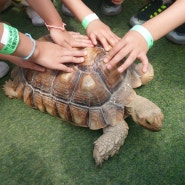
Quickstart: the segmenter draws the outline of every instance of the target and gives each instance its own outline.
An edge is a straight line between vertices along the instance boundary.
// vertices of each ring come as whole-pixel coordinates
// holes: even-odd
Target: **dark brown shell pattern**
[[[19,81],[22,81],[23,87],[24,85],[23,99],[26,104],[43,112],[47,112],[52,115],[61,118],[61,119],[72,123],[78,126],[87,127],[94,130],[103,128],[109,125],[115,125],[117,121],[122,120],[124,116],[124,107],[122,103],[119,103],[119,97],[122,97],[124,90],[122,86],[124,77],[117,71],[117,67],[111,70],[107,69],[103,59],[106,53],[102,47],[96,47],[92,48],[86,48],[88,53],[83,63],[77,65],[73,64],[69,64],[75,70],[71,73],[67,73],[60,71],[47,69],[45,72],[40,72],[28,69],[19,68]]]

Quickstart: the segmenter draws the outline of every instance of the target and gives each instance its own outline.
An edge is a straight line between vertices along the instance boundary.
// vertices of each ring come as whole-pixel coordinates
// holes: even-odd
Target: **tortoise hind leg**
[[[13,98],[17,98],[21,99],[23,94],[24,85],[21,83],[18,84],[18,85],[11,80],[7,80],[9,81],[6,81],[3,87],[3,89],[5,93],[8,97],[12,99]]]
[[[116,154],[120,148],[124,143],[125,140],[128,134],[128,129],[129,129],[127,124],[123,119],[123,121],[119,123],[114,126],[109,126],[103,129],[103,135],[98,138],[95,142],[95,148],[94,146],[93,156],[96,162],[97,167],[98,166],[101,165],[104,161]]]
[[[17,92],[14,90],[13,85],[13,81],[9,80],[7,82],[6,80],[4,87],[3,85],[3,89],[5,93],[9,98],[13,98],[17,97]]]
[[[8,82],[7,80],[3,86],[3,89],[6,95],[10,98],[17,98],[22,99],[23,92],[24,86],[24,81],[22,77],[21,67],[17,67],[13,69],[11,73],[11,78],[14,80],[10,80],[9,78]]]
[[[149,65],[147,71],[144,73],[143,74],[142,67],[143,67],[141,63],[135,64],[134,62],[126,71],[126,72],[122,74],[126,75],[124,76],[125,80],[125,83],[127,83],[133,88],[137,88],[148,83],[153,79],[154,75],[154,70],[151,64],[149,62]]]

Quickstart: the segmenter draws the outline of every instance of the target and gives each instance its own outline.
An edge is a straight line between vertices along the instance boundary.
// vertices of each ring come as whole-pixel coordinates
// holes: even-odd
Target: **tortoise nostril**
[[[146,122],[148,125],[152,125],[152,123],[150,121],[146,120]]]

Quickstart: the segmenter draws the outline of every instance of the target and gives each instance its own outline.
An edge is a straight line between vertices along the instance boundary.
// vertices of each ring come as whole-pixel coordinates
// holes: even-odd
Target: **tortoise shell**
[[[124,104],[130,102],[135,95],[135,93],[132,88],[133,87],[141,85],[140,75],[139,74],[134,63],[125,73],[121,74],[117,71],[117,66],[109,71],[106,67],[106,65],[103,61],[106,51],[100,46],[90,48],[86,48],[87,54],[83,63],[77,65],[75,64],[69,64],[74,69],[72,73],[68,73],[61,71],[48,69],[44,72],[40,72],[29,69],[15,68],[12,73],[12,77],[14,80],[14,86],[18,93],[17,97],[24,100],[24,102],[33,108],[38,109],[43,112],[47,112],[52,115],[79,126],[88,127],[91,129],[95,130],[103,128],[109,125],[114,125],[126,116],[124,108]],[[123,59],[120,63],[125,61]]]

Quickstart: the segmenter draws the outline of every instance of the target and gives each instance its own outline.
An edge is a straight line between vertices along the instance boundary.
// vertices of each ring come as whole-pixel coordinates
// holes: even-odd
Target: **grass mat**
[[[130,127],[128,136],[124,145],[120,150],[118,154],[106,161],[101,168],[96,168],[92,155],[93,147],[93,143],[102,133],[102,131],[92,131],[86,128],[76,127],[37,110],[30,109],[20,100],[11,100],[6,97],[2,89],[4,82],[8,79],[10,74],[0,80],[0,167],[0,185],[7,185],[88,185],[175,185],[181,185],[185,183],[185,124],[185,74],[184,70],[185,54],[185,50],[184,46],[174,44],[165,39],[165,37],[154,44],[153,48],[149,51],[148,56],[155,70],[155,76],[152,82],[136,90],[138,94],[149,99],[158,105],[162,110],[165,116],[163,124],[163,129],[159,132],[154,133],[146,130],[138,126],[129,118],[126,120]],[[120,15],[112,17],[107,17],[102,14],[99,7],[101,2],[97,0],[93,1],[85,1],[113,31],[120,36],[123,36],[130,28],[128,24],[129,18],[143,5],[143,1],[130,0],[124,2],[123,9]],[[45,27],[34,27],[23,10],[12,7],[1,14],[1,19],[10,23],[24,33],[29,32],[34,38],[38,38],[43,35],[49,33]],[[70,18],[62,16],[64,21],[68,26],[68,30],[78,31],[82,33],[85,33],[80,24],[75,18]],[[60,9],[61,3],[57,2],[57,7],[60,14]],[[9,63],[12,69],[14,65]]]

